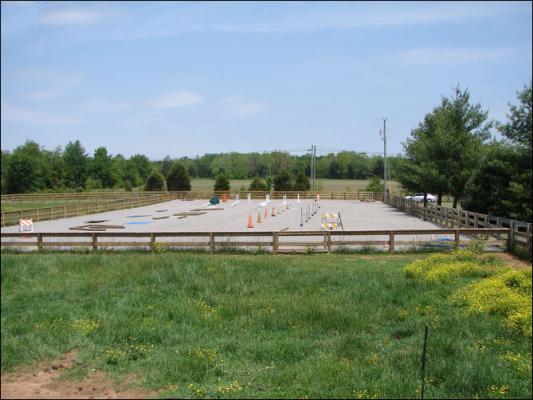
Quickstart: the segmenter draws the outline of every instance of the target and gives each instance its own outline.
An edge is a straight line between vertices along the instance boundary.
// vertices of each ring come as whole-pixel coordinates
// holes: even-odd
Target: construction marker
[[[254,227],[253,222],[252,215],[250,212],[248,220],[247,228],[252,228]]]

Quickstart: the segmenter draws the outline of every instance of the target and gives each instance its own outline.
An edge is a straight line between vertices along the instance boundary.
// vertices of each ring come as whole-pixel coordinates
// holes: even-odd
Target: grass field
[[[473,315],[450,300],[452,294],[469,283],[482,279],[480,275],[459,278],[444,284],[409,278],[403,269],[409,262],[428,256],[416,255],[319,255],[274,257],[266,255],[215,255],[184,253],[141,254],[137,253],[58,254],[3,254],[1,260],[2,374],[22,364],[53,357],[78,348],[80,363],[68,372],[70,379],[79,379],[93,369],[104,371],[114,378],[135,374],[140,385],[158,391],[158,397],[301,398],[410,398],[419,397],[420,363],[424,325],[429,324],[426,398],[531,398],[531,338],[505,328],[500,315]],[[493,270],[495,261],[489,260],[483,265]]]
[[[319,191],[330,192],[346,192],[365,191],[369,181],[365,180],[335,179],[317,179]],[[195,178],[191,180],[191,190],[196,191],[208,191],[212,190],[215,182],[213,179]],[[238,189],[247,190],[251,182],[251,178],[246,180],[231,180],[230,185],[231,189]],[[392,181],[390,184],[390,189],[394,191],[398,190],[400,186],[398,182]]]

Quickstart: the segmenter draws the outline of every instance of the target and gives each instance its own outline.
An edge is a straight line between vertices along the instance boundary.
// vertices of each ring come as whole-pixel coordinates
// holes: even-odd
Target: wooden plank
[[[250,247],[265,246],[269,247],[273,246],[273,241],[231,241],[221,242],[220,241],[216,242],[217,247],[218,246],[239,246]]]
[[[163,246],[170,247],[174,246],[177,247],[207,247],[209,246],[209,242],[202,241],[204,242],[158,242],[158,245]]]
[[[332,246],[345,245],[371,245],[388,246],[389,244],[389,240],[380,241],[374,240],[364,240],[348,241],[340,240],[338,241],[332,241],[331,244]],[[395,244],[399,243],[396,239]]]
[[[37,242],[0,242],[0,246],[5,247],[16,247],[33,246],[37,246]]]
[[[92,242],[79,242],[69,241],[65,242],[61,241],[62,242],[43,242],[42,245],[44,247],[52,247],[57,246],[70,247],[81,246],[86,247],[90,247],[92,246]]]

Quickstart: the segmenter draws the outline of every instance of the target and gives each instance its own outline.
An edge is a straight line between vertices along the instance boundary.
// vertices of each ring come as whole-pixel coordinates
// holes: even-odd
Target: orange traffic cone
[[[265,208],[264,219],[266,220],[268,217],[268,208]]]
[[[222,202],[227,202],[227,194],[225,193],[223,193],[222,198]]]
[[[259,211],[258,213],[257,222],[258,224],[262,223],[261,217],[261,213]]]
[[[254,227],[253,223],[252,214],[249,214],[248,222],[247,227],[248,228],[252,228]]]

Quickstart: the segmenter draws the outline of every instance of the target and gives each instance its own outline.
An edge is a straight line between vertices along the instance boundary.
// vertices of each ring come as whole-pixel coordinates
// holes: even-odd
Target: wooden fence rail
[[[171,200],[176,199],[176,195],[164,194],[159,194],[150,196],[122,199],[104,199],[93,202],[89,202],[44,208],[20,210],[14,211],[1,211],[1,226],[17,225],[20,219],[31,219],[35,222],[54,219],[65,218],[103,212],[144,206]]]
[[[167,191],[164,192],[125,192],[107,193],[107,196],[99,196],[101,192],[93,193],[62,193],[56,194],[44,193],[11,195],[3,195],[2,199],[7,196],[13,200],[1,200],[5,202],[26,201],[35,201],[38,197],[40,201],[53,201],[68,200],[60,196],[66,195],[69,201],[80,200],[79,204],[68,204],[43,208],[32,208],[13,211],[1,211],[1,226],[17,225],[20,218],[31,219],[35,222],[90,214],[95,213],[143,206],[176,199],[183,200],[209,199],[214,194],[220,196],[228,192],[219,191],[215,192]],[[299,194],[301,199],[315,199],[316,193],[310,192],[284,192],[244,191],[239,194],[242,201],[246,199],[249,192],[253,199],[264,199],[268,193],[272,199],[281,199],[285,196],[289,199],[296,199]],[[372,201],[383,199],[383,193],[365,192],[329,192],[321,195],[321,199],[330,199]],[[91,204],[90,199],[97,200]],[[239,193],[233,193],[233,198]],[[118,197],[109,197],[110,194]]]
[[[0,199],[4,203],[42,201],[80,200],[109,199],[120,199],[146,197],[157,195],[171,195],[183,200],[208,199],[215,194],[221,196],[225,193],[234,198],[238,193],[242,201],[247,198],[249,192],[253,199],[265,198],[268,193],[272,199],[282,199],[285,195],[289,199],[296,199],[299,194],[301,199],[313,199],[319,192],[321,199],[352,200],[371,201],[376,200],[383,201],[383,193],[362,191],[354,192],[344,192],[276,191],[233,191],[165,191],[143,192],[91,192],[69,193],[43,193],[13,194],[1,195]]]
[[[401,196],[390,196],[389,204],[394,206],[406,213],[441,226],[453,228],[509,228],[509,247],[511,250],[518,246],[526,249],[531,256],[532,252],[532,224],[520,221],[457,209],[430,204],[425,207],[422,202],[416,202],[410,199],[406,199]]]
[[[254,232],[54,232],[32,233],[1,233],[1,249],[23,248],[41,251],[45,249],[66,250],[74,248],[119,250],[127,248],[153,250],[164,248],[177,249],[203,249],[211,253],[223,248],[262,250],[274,254],[288,252],[332,252],[349,250],[354,247],[377,246],[387,249],[391,253],[403,249],[428,248],[433,250],[455,248],[463,245],[474,237],[481,237],[493,251],[505,251],[509,243],[508,235],[510,230],[506,228],[458,228],[450,229],[382,230],[348,231],[276,231]],[[430,235],[424,239],[420,237]]]

